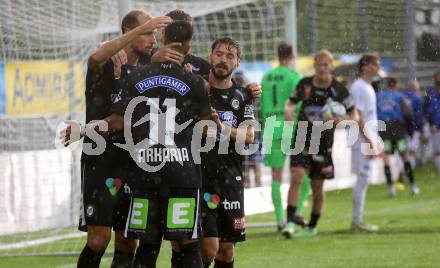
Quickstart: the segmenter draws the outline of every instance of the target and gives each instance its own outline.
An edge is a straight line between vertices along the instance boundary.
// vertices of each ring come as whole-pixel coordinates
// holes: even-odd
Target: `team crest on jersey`
[[[237,126],[237,117],[230,111],[217,111],[217,112],[219,116],[222,121],[229,124],[233,127],[236,128]]]
[[[93,207],[92,205],[88,205],[86,210],[86,214],[89,218],[90,217],[93,215],[94,211]]]
[[[240,106],[240,103],[238,99],[234,98],[233,98],[231,102],[231,105],[233,109],[238,110]]]
[[[183,96],[184,95],[190,91],[190,87],[186,84],[180,80],[172,77],[160,75],[161,76],[155,76],[147,78],[137,83],[135,86],[139,93],[141,93],[141,94],[150,89],[158,87],[166,87],[174,90]]]

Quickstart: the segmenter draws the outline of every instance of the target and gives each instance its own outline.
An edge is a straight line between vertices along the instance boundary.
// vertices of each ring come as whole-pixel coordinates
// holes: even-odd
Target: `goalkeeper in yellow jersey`
[[[263,134],[264,154],[264,164],[272,168],[272,199],[279,231],[284,227],[285,221],[283,215],[283,210],[281,196],[281,189],[282,173],[286,156],[281,149],[281,142],[283,134],[284,116],[284,105],[289,98],[302,76],[298,73],[289,68],[294,58],[292,46],[284,42],[278,46],[277,53],[278,51],[279,66],[273,69],[264,75],[261,85],[262,86],[261,109],[260,117],[266,130]],[[297,208],[298,213],[295,218],[295,223],[302,226],[306,225],[301,214],[304,202],[307,200],[310,189],[310,179],[305,175],[301,189],[301,193]],[[272,123],[268,123],[276,121],[274,129],[268,126]]]

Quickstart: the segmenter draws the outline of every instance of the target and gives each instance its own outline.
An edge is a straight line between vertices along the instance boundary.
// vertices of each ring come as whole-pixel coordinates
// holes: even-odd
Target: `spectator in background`
[[[435,165],[437,169],[438,173],[440,173],[440,130],[439,132],[440,126],[440,70],[434,74],[434,86],[427,90],[427,95],[425,105],[425,112],[426,118],[430,126],[430,135],[431,133],[430,139],[432,144],[433,158]]]
[[[419,150],[420,145],[420,141],[425,142],[426,139],[422,137],[424,125],[423,107],[423,103],[422,98],[420,92],[420,86],[417,80],[411,80],[408,85],[408,90],[404,91],[404,95],[410,102],[413,114],[413,122],[414,130],[412,138],[409,141],[409,152],[410,162],[413,168],[415,168],[417,161],[417,153]]]

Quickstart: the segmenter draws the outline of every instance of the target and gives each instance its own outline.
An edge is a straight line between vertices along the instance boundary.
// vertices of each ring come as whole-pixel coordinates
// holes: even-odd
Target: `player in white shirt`
[[[351,86],[351,92],[358,114],[359,137],[352,147],[352,171],[356,176],[356,183],[353,189],[352,199],[353,207],[352,230],[365,233],[378,231],[378,227],[370,225],[363,225],[362,220],[369,177],[371,177],[373,160],[378,151],[377,119],[376,100],[376,94],[371,84],[373,77],[377,75],[380,69],[379,56],[372,54],[366,54],[361,57],[358,64],[360,76]]]

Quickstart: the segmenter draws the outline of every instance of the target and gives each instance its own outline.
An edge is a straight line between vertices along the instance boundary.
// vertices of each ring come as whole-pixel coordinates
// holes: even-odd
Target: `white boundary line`
[[[13,243],[6,243],[0,244],[0,250],[7,250],[23,248],[40,245],[43,244],[50,243],[61,240],[80,237],[85,236],[85,233],[81,232],[77,232],[75,233],[71,233],[43,238],[32,240]]]

